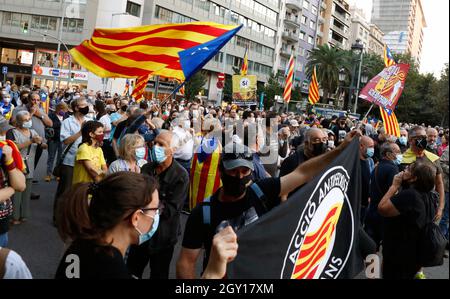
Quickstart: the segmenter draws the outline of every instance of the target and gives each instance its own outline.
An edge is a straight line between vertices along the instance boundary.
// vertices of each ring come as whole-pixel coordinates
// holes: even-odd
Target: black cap
[[[223,148],[222,155],[222,163],[225,169],[228,170],[234,169],[240,167],[246,167],[254,171],[253,160],[253,154],[251,150],[246,146],[240,143],[232,142],[227,145]]]

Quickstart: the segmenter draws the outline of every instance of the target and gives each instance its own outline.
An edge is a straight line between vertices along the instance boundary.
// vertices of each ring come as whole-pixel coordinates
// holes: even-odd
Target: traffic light
[[[75,73],[71,72],[71,81],[74,81],[75,75]]]
[[[24,34],[25,32],[25,35],[28,31],[28,22],[24,22],[23,25],[22,30]]]

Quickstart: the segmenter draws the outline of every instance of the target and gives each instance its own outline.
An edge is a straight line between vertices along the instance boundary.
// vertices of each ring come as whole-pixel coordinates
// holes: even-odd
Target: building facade
[[[350,10],[352,16],[351,19],[351,28],[350,33],[349,44],[351,45],[359,39],[361,43],[362,43],[364,47],[364,51],[367,53],[369,51],[370,29],[370,25],[367,21],[366,17],[362,9],[353,6]]]
[[[342,49],[349,49],[351,45],[349,41],[350,36],[351,16],[349,5],[345,0],[324,0],[321,6],[321,15],[320,22],[321,24],[319,28],[320,33],[318,36],[318,44],[323,45],[327,44],[330,46]]]
[[[384,32],[379,29],[375,24],[370,24],[369,45],[369,53],[371,53],[384,57],[384,41],[383,43],[384,36]]]
[[[423,42],[423,30],[426,26],[426,22],[422,6],[421,0],[373,0],[372,23],[376,24],[385,34],[384,41],[394,53],[398,53],[402,54],[409,53],[416,61],[420,65]]]

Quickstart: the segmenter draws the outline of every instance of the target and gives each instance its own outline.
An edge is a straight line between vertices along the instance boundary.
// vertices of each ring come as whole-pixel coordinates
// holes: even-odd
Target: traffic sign
[[[60,70],[58,69],[52,69],[52,75],[56,77],[58,77],[60,74]]]
[[[216,85],[218,89],[223,89],[224,85],[224,82],[222,81],[218,81]]]
[[[225,74],[223,73],[219,73],[218,75],[218,79],[219,83],[220,81],[224,81],[225,79]]]
[[[8,72],[8,67],[6,66],[2,66],[2,74],[7,74]]]

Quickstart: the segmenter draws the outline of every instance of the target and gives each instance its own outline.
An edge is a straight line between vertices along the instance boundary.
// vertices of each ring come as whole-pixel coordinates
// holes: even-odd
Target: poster
[[[234,104],[241,105],[257,105],[257,76],[253,75],[248,75],[244,76],[240,75],[233,75],[232,78],[233,94],[232,99]]]

